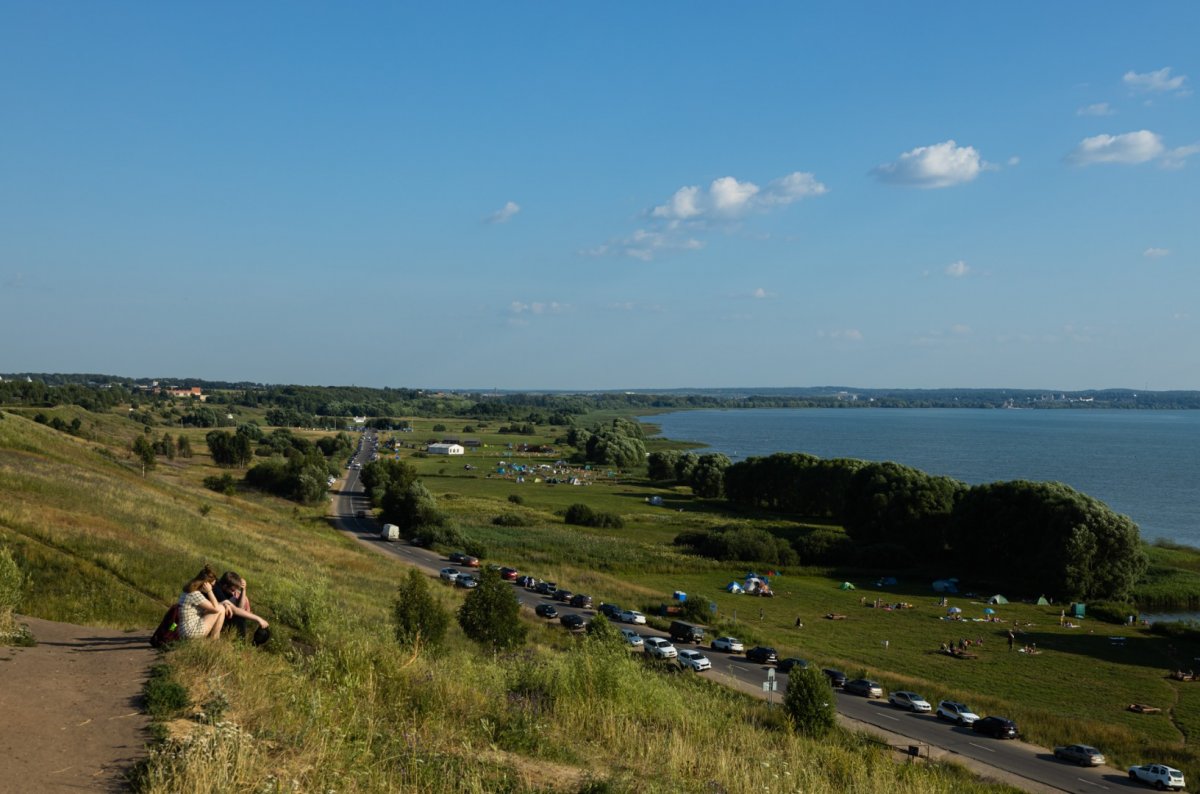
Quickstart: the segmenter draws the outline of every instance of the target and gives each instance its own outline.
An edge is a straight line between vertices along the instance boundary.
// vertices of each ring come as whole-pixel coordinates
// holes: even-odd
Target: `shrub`
[[[434,424],[432,428],[433,432],[445,432],[447,428],[445,424],[437,423],[439,424]]]
[[[25,583],[25,575],[14,559],[9,549],[3,547],[0,551],[0,617],[6,613],[10,614],[19,608]]]
[[[524,498],[519,494],[510,494],[507,498],[508,502],[517,505],[524,505]]]
[[[828,734],[836,724],[836,713],[834,707],[835,698],[827,679],[814,665],[804,668],[794,667],[789,675],[788,685],[784,697],[784,710],[796,732],[809,737],[820,738]]]
[[[522,515],[514,513],[503,513],[492,518],[492,524],[499,526],[518,527],[530,526],[531,522]]]
[[[165,664],[155,664],[150,671],[150,676],[145,684],[143,692],[146,710],[155,720],[164,720],[176,716],[189,706],[189,696],[186,688],[172,677],[169,666]]]
[[[1118,601],[1100,601],[1087,604],[1087,613],[1089,617],[1114,624],[1124,624],[1130,615],[1136,616],[1139,612],[1138,607],[1131,603]]]
[[[501,579],[498,572],[489,568],[483,568],[479,577],[479,585],[470,591],[458,612],[458,621],[465,634],[471,639],[496,651],[514,648],[525,643],[526,627],[519,617],[520,604],[505,581]]]
[[[580,503],[575,503],[568,507],[564,516],[565,523],[583,526],[602,528],[621,528],[625,525],[623,518],[615,513],[607,512],[597,512],[587,505]]]
[[[417,568],[410,568],[400,584],[393,610],[396,640],[402,646],[418,650],[425,646],[439,646],[449,625],[450,616],[437,602],[430,591],[426,577]]]
[[[205,487],[213,491],[226,495],[233,495],[236,491],[236,479],[231,475],[226,473],[219,476],[213,475],[204,478],[203,483]]]

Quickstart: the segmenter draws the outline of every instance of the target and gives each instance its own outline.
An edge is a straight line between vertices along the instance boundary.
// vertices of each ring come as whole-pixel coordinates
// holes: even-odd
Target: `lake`
[[[701,442],[735,460],[781,452],[804,452],[825,458],[844,457],[895,462],[972,484],[1009,480],[1058,481],[1098,499],[1137,522],[1145,539],[1163,538],[1200,547],[1200,411],[1136,411],[1075,409],[1041,410],[816,408],[810,409],[696,410],[657,415],[643,420],[659,426],[662,435],[675,440]]]

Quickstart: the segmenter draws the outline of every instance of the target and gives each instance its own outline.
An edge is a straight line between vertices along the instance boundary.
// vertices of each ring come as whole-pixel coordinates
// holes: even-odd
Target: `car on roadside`
[[[795,668],[806,669],[809,663],[803,659],[795,657],[788,657],[777,661],[777,671],[781,673],[789,673]]]
[[[1053,748],[1053,754],[1058,759],[1075,763],[1081,766],[1100,766],[1105,764],[1106,760],[1103,754],[1097,749],[1089,745],[1073,744],[1064,746],[1057,746]]]
[[[932,705],[920,695],[914,692],[901,690],[890,692],[888,696],[888,702],[895,707],[906,709],[914,713],[928,713],[932,711]]]
[[[999,739],[1017,739],[1019,732],[1016,723],[1006,718],[994,716],[989,716],[975,721],[971,726],[974,731]]]
[[[453,583],[458,577],[460,573],[457,568],[447,567],[440,570],[439,575],[442,580]]]
[[[843,686],[844,691],[853,694],[869,698],[883,699],[883,688],[877,683],[868,679],[854,679],[846,682]]]
[[[596,610],[610,620],[619,621],[622,611],[620,607],[614,604],[602,602]]]
[[[545,603],[540,603],[535,608],[535,614],[542,618],[553,619],[558,617],[558,611],[553,604]]]
[[[585,618],[578,614],[572,613],[563,615],[559,618],[560,622],[564,627],[573,632],[577,632],[584,631],[587,626],[587,622]]]
[[[565,604],[569,602],[574,594],[568,590],[559,589],[552,594],[552,598],[557,601],[561,602]]]
[[[942,700],[938,705],[935,716],[939,719],[955,722],[962,726],[969,726],[981,718],[964,703],[948,700]]]
[[[515,581],[518,576],[518,570],[510,567],[500,567],[499,573],[502,580],[511,581]]]
[[[570,605],[575,608],[584,609],[590,609],[593,605],[593,600],[591,596],[586,594],[576,593],[570,598]]]
[[[635,610],[623,610],[620,615],[620,620],[627,623],[641,625],[645,625],[646,621],[646,618],[644,614]]]
[[[677,650],[667,639],[655,636],[643,637],[644,648],[647,653],[655,658],[662,659],[670,659],[677,658],[678,654]]]
[[[710,660],[697,650],[682,650],[678,652],[678,662],[682,668],[700,672],[710,670],[712,666]]]
[[[519,586],[528,588],[534,586],[537,582],[536,578],[529,575],[522,574],[515,577],[515,584]]]
[[[730,653],[741,653],[745,650],[742,642],[735,637],[729,636],[721,636],[712,640],[710,644],[711,649],[715,651],[722,651]]]
[[[449,561],[458,565],[469,567],[480,567],[480,562],[478,558],[463,552],[454,552],[447,556]]]
[[[639,648],[644,646],[644,639],[632,629],[623,628],[620,629],[620,633],[631,646]]]
[[[1185,786],[1185,778],[1181,771],[1163,764],[1148,764],[1137,766],[1133,766],[1128,769],[1129,779],[1154,786],[1160,790],[1182,790]]]
[[[847,680],[846,674],[839,670],[832,668],[823,668],[822,672],[828,680],[831,687],[838,688],[844,687]]]
[[[549,596],[554,594],[557,589],[557,583],[545,581],[538,581],[535,587],[535,592],[539,594]]]
[[[455,586],[470,589],[478,587],[479,582],[475,577],[467,574],[460,574],[455,580]]]
[[[745,654],[747,661],[758,664],[769,664],[774,663],[779,659],[776,651],[773,647],[757,646],[746,651]]]

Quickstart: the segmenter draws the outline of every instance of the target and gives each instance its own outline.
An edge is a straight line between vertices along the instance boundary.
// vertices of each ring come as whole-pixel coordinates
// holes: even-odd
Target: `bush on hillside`
[[[802,668],[796,667],[791,670],[785,692],[783,706],[794,730],[799,734],[814,738],[822,738],[832,731],[836,723],[836,713],[834,707],[835,698],[827,678],[814,665]]]
[[[532,522],[520,514],[512,513],[503,513],[492,518],[492,524],[499,526],[518,527],[523,527],[530,526]]]
[[[406,576],[401,579],[393,609],[396,641],[402,646],[418,651],[425,647],[436,647],[440,645],[449,626],[450,616],[438,603],[431,592],[426,578],[417,568],[409,568]]]
[[[596,511],[586,504],[576,503],[568,507],[564,516],[566,523],[575,525],[602,528],[624,528],[624,519],[616,513]]]

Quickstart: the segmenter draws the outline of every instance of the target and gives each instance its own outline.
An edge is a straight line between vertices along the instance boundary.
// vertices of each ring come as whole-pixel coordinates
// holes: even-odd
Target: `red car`
[[[499,572],[502,579],[509,581],[515,581],[518,576],[518,570],[510,567],[502,567]]]

